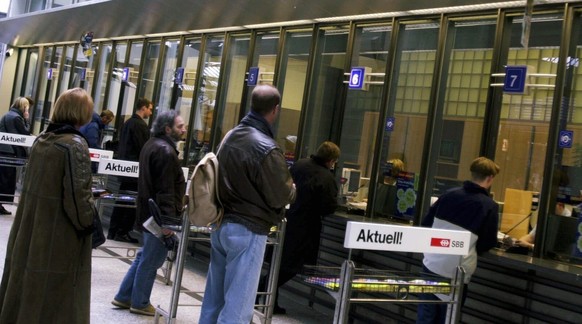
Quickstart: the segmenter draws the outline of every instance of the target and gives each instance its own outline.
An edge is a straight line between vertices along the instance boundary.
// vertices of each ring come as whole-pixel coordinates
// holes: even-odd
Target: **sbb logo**
[[[438,238],[431,238],[431,246],[438,247],[449,247],[450,245],[450,239]]]

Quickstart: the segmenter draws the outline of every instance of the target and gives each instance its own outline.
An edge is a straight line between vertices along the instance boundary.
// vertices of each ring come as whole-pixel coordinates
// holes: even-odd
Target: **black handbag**
[[[95,249],[103,244],[106,240],[106,238],[104,234],[102,225],[99,214],[96,209],[95,207],[94,210],[93,226],[92,239],[92,248]]]

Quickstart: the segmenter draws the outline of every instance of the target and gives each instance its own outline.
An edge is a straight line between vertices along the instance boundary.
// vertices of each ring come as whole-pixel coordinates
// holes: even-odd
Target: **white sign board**
[[[186,167],[182,167],[182,169],[184,176],[185,180],[188,181],[189,179],[188,180],[188,175],[189,169]]]
[[[113,159],[107,159],[101,158],[99,162],[98,173],[103,174],[121,176],[138,178],[139,174],[139,163],[134,161],[119,160]]]
[[[410,252],[429,253],[459,255],[468,255],[471,233],[467,231],[444,230],[420,227],[403,226],[373,223],[357,222],[350,221],[347,224],[344,242],[344,247],[354,249],[379,250],[389,251]]]
[[[89,148],[89,152],[90,158],[92,162],[99,162],[101,158],[106,159],[112,159],[113,157],[113,151],[106,150],[102,150],[91,148]]]
[[[0,144],[16,145],[19,146],[30,147],[33,145],[34,141],[36,138],[36,136],[30,136],[17,134],[7,133],[0,132]]]

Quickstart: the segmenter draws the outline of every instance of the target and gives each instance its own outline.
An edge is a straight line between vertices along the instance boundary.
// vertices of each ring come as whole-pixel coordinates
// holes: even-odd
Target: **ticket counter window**
[[[370,210],[372,217],[386,218],[397,221],[409,221],[414,213],[416,205],[417,189],[417,180],[420,173],[429,104],[434,68],[439,26],[438,22],[432,21],[424,21],[399,25],[399,39],[395,55],[396,57],[393,69],[391,87],[386,105],[386,116],[379,159],[379,169],[375,183],[375,197],[373,206]]]
[[[385,78],[391,34],[391,25],[376,24],[356,27],[355,34],[354,54],[351,61],[351,67],[363,67],[365,72],[362,89],[351,89],[347,91],[346,102],[343,120],[340,145],[341,153],[338,165],[339,169],[336,173],[340,180],[340,203],[344,204],[348,209],[364,213],[367,208],[368,195],[378,127],[380,110],[382,106],[382,94],[384,90]]]

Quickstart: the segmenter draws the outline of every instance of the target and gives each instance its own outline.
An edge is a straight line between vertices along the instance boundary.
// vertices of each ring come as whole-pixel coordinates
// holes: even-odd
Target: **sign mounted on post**
[[[247,81],[247,86],[256,86],[258,82],[259,72],[259,67],[250,67],[249,69]]]
[[[182,67],[178,67],[175,73],[174,83],[178,85],[181,85],[183,81],[184,72],[184,68]]]
[[[569,130],[561,130],[559,134],[559,148],[570,148],[572,147],[573,137],[573,131]]]
[[[505,75],[503,87],[503,91],[507,93],[514,94],[523,94],[525,91],[525,85],[527,77],[527,66],[505,66]]]
[[[125,68],[123,68],[122,77],[122,81],[127,82],[129,79],[129,73],[130,75],[129,68],[127,67]]]
[[[364,84],[365,72],[365,68],[363,67],[355,67],[351,69],[349,81],[349,88],[351,89],[355,89],[359,90],[363,89]]]

